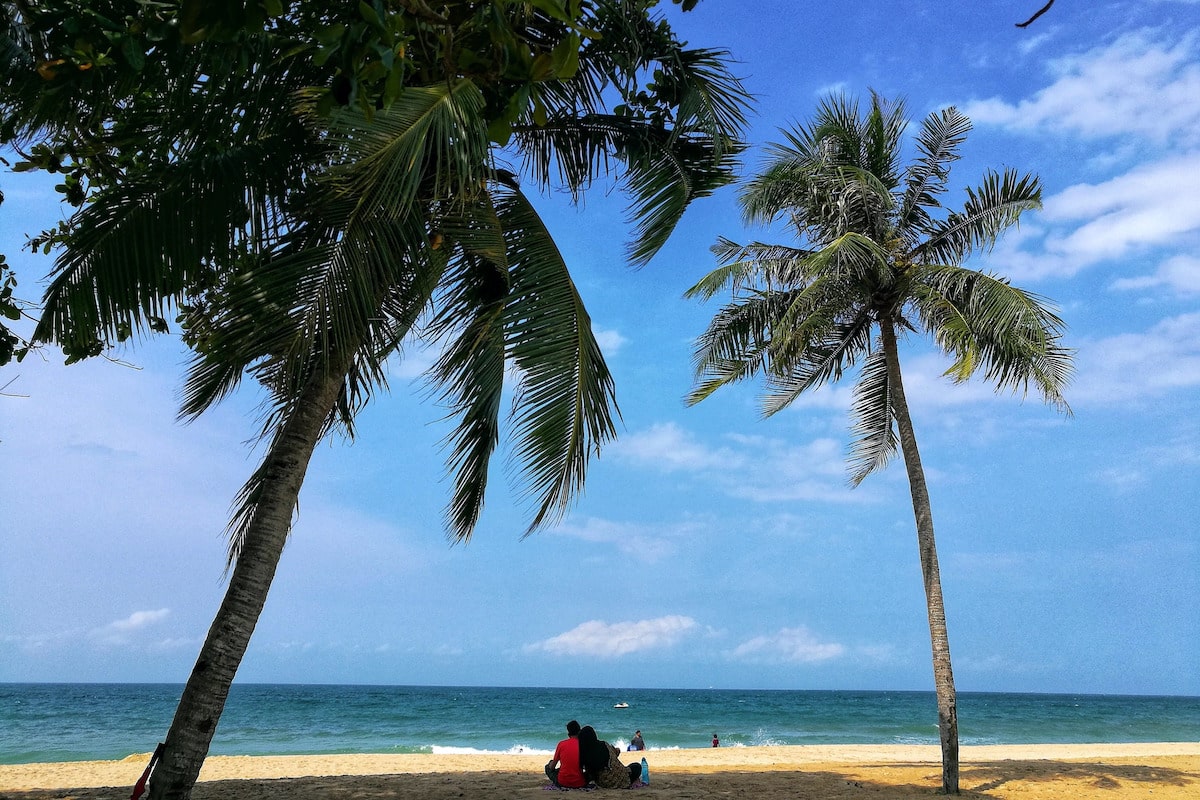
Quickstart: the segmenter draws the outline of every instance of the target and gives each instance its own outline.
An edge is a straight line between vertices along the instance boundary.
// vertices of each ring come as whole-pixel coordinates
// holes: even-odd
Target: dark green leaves
[[[469,537],[482,506],[491,456],[504,430],[499,405],[510,380],[514,469],[534,507],[531,529],[559,518],[581,486],[588,461],[614,434],[615,390],[581,299],[550,233],[521,193],[517,177],[498,166],[499,143],[529,168],[526,177],[539,190],[561,180],[577,199],[596,178],[624,181],[637,231],[631,257],[640,264],[655,254],[690,203],[732,180],[748,98],[718,51],[689,49],[651,12],[658,0],[579,0],[313,3],[186,0],[169,37],[120,13],[84,20],[53,0],[38,23],[55,59],[38,78],[33,56],[13,49],[12,91],[3,97],[6,130],[44,138],[35,167],[70,171],[61,188],[82,210],[39,242],[64,248],[37,335],[62,344],[71,358],[93,355],[111,342],[167,329],[173,318],[195,355],[185,391],[183,415],[199,414],[251,376],[270,393],[261,432],[271,441],[320,394],[325,428],[352,431],[353,416],[385,382],[384,363],[414,336],[438,335],[445,348],[432,375],[455,422],[448,461],[455,483],[448,524],[455,537]],[[250,482],[233,527],[236,535],[252,518],[265,471]],[[108,8],[146,11],[140,0],[101,0]],[[85,27],[109,45],[74,46]]]

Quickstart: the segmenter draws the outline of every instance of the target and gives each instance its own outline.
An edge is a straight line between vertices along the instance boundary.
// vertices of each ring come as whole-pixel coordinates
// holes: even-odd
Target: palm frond
[[[1000,390],[1027,393],[1031,383],[1037,387],[1045,401],[1069,413],[1069,407],[1062,393],[1073,373],[1072,352],[1060,344],[1066,324],[1043,298],[1015,287],[996,277],[956,266],[941,266],[922,269],[914,288],[915,302],[925,325],[942,349],[954,356],[955,361],[946,374],[957,382],[965,381],[982,368],[985,378]]]
[[[419,196],[429,199],[476,197],[485,182],[491,179],[490,144],[484,122],[484,96],[469,79],[454,83],[408,88],[385,110],[377,112],[369,119],[358,110],[343,110],[328,122],[328,142],[344,153],[344,163],[330,172],[330,188],[339,195],[356,199],[355,216],[377,214],[407,214]]]
[[[448,508],[449,533],[455,540],[469,540],[483,506],[490,460],[500,436],[500,412],[506,354],[503,317],[511,286],[505,242],[501,222],[490,197],[484,196],[471,206],[455,205],[454,212],[437,218],[437,227],[445,238],[440,248],[456,253],[428,333],[431,337],[449,336],[452,340],[430,372],[430,379],[441,388],[441,399],[449,405],[457,426],[447,438],[453,448],[446,464],[455,484]]]
[[[887,194],[899,184],[898,164],[901,151],[900,140],[907,123],[907,114],[903,100],[888,101],[872,90],[871,95],[871,110],[864,121],[863,152],[856,167],[872,175]]]
[[[945,192],[951,164],[960,158],[958,151],[972,127],[970,120],[953,106],[925,116],[916,139],[919,158],[911,164],[906,173],[904,194],[899,206],[897,227],[904,231],[923,232],[931,222],[926,209],[939,206],[938,196]]]
[[[509,291],[509,275],[504,261],[495,262],[466,251],[448,277],[449,290],[443,299],[434,327],[442,330],[452,327],[459,331],[431,371],[431,378],[442,388],[442,399],[450,403],[452,416],[457,418],[455,429],[448,438],[453,447],[446,466],[453,478],[454,488],[448,510],[450,535],[457,540],[467,540],[474,529],[482,506],[487,483],[490,458],[499,440],[501,398],[504,386],[505,350],[504,313]]]
[[[989,251],[1003,231],[1017,223],[1024,212],[1041,207],[1041,188],[1038,178],[1031,174],[1019,175],[1014,169],[1008,169],[1002,174],[989,170],[979,187],[967,189],[968,198],[961,212],[952,213],[944,221],[935,224],[929,232],[926,241],[913,249],[911,255],[914,261],[931,264],[960,264],[977,250]]]
[[[98,337],[109,342],[144,331],[155,318],[164,320],[188,292],[208,282],[213,263],[227,263],[243,249],[262,246],[278,234],[282,220],[273,192],[265,186],[247,187],[247,175],[256,172],[268,156],[260,146],[177,161],[168,170],[116,186],[85,207],[73,220],[70,240],[56,262],[55,275],[44,297],[45,310],[33,337],[39,341],[56,341],[68,346]]]
[[[813,315],[804,321],[810,329],[804,336],[804,343],[796,357],[788,359],[790,367],[785,373],[777,367],[768,373],[766,389],[763,400],[763,417],[769,417],[789,406],[800,394],[825,384],[839,380],[847,367],[851,366],[865,353],[869,352],[872,321],[864,311],[855,318],[843,323],[837,320],[821,320],[821,325]],[[775,336],[771,342],[773,353],[777,351],[776,345],[783,345],[786,337]],[[804,326],[798,326],[795,330],[799,333]]]
[[[675,59],[664,62],[664,68],[656,80],[670,82],[678,98],[675,120],[675,132],[699,132],[714,142],[715,153],[719,156],[730,147],[740,151],[751,97],[740,81],[730,73],[727,67],[728,55],[727,51],[703,49],[685,49],[680,51]]]
[[[581,487],[589,457],[615,436],[614,416],[617,412],[613,381],[591,327],[590,319],[559,250],[533,207],[520,192],[499,192],[496,207],[505,235],[512,282],[508,303],[504,312],[505,341],[508,354],[522,377],[514,402],[514,457],[537,508],[528,531],[559,519]]]
[[[719,237],[718,242],[710,248],[722,266],[708,274],[684,293],[685,298],[706,300],[727,289],[736,295],[744,287],[759,285],[766,286],[793,287],[803,282],[805,272],[803,264],[812,254],[808,251],[783,245],[773,245],[756,242],[745,245],[738,244],[724,237]]]
[[[770,333],[776,320],[788,308],[790,296],[783,292],[773,293],[754,292],[748,296],[725,305],[715,314],[707,329],[697,340],[693,354],[693,364],[696,383],[684,400],[689,405],[695,405],[710,395],[719,387],[749,378],[768,368]]]
[[[740,146],[728,146],[719,150],[710,139],[698,137],[665,137],[657,135],[629,143],[625,155],[627,169],[624,179],[633,199],[629,208],[630,221],[635,224],[635,234],[628,248],[628,257],[633,264],[645,264],[659,251],[673,232],[684,212],[693,200],[704,197],[733,180]]]
[[[884,466],[896,452],[898,447],[898,436],[895,430],[891,394],[892,390],[888,373],[885,354],[882,348],[875,348],[862,364],[859,380],[855,386],[852,410],[853,430],[857,438],[853,441],[850,451],[850,483],[856,486],[872,472]]]
[[[762,172],[742,184],[739,198],[743,221],[748,225],[770,224],[785,213],[801,232],[806,226],[810,199],[814,199],[815,179],[811,165],[795,153],[786,151],[786,146],[778,145],[775,159]]]

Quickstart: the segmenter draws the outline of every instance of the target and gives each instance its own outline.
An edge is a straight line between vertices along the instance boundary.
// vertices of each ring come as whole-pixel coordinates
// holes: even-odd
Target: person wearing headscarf
[[[579,741],[580,759],[586,779],[602,788],[629,788],[640,779],[642,770],[641,763],[627,765],[621,763],[618,749],[607,741],[599,740],[593,726],[584,726],[579,733]]]

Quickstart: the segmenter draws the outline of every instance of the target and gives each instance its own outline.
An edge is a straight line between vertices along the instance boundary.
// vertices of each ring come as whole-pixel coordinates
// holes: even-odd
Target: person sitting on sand
[[[580,731],[578,740],[581,760],[586,780],[602,788],[611,788],[628,789],[641,778],[642,768],[640,763],[625,766],[620,762],[618,749],[613,745],[603,740],[599,740],[595,731],[591,726],[584,726]]]
[[[559,742],[551,760],[545,765],[545,773],[554,785],[563,788],[581,788],[588,785],[583,773],[580,757],[580,743],[578,737],[581,730],[579,723],[574,719],[566,724],[568,738]]]
[[[643,737],[640,730],[637,730],[634,735],[629,746],[629,750],[634,751],[641,751],[646,749]]]

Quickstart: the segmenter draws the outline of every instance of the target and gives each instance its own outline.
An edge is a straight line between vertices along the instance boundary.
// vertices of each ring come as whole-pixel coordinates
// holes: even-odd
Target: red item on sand
[[[148,781],[155,766],[161,755],[164,748],[164,743],[159,743],[151,757],[150,762],[135,785],[131,796],[131,800],[138,800],[145,791]]]

